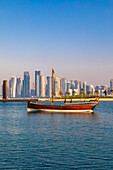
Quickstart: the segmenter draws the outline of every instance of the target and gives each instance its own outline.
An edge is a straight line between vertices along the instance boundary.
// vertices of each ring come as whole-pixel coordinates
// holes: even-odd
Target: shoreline
[[[0,102],[29,102],[27,101],[35,102],[39,102],[37,101],[42,102],[50,101],[51,103],[51,99],[49,98],[10,98],[6,99],[0,99]],[[86,101],[95,100],[95,98],[66,98],[66,101],[69,102],[70,102],[71,99],[73,101],[71,102],[82,101]],[[113,102],[113,98],[107,98],[109,97],[105,98],[99,98],[99,101],[102,102],[109,102],[107,101],[112,102]],[[54,99],[54,102],[64,102],[65,99]]]
[[[77,98],[79,99],[76,98],[74,99],[71,100],[73,101],[87,101],[94,100],[94,98],[89,98],[83,99]],[[105,102],[109,101],[113,102],[113,98],[99,98],[99,101],[102,102],[102,101]],[[56,99],[53,101],[64,101],[64,99]],[[71,99],[66,99],[66,101],[70,101]]]

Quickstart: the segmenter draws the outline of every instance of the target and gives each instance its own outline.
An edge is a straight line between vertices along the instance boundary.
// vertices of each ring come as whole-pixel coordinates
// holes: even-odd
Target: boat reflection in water
[[[53,112],[27,112],[27,114],[30,118],[31,117],[37,116],[35,117],[40,116],[44,116],[45,114],[51,117],[58,116],[68,117],[77,118],[77,119],[80,118],[85,118],[83,119],[88,118],[93,118],[91,119],[95,118],[93,119],[98,118],[100,117],[99,113],[94,112],[90,113],[91,112],[86,112],[72,113],[58,112],[57,113]]]

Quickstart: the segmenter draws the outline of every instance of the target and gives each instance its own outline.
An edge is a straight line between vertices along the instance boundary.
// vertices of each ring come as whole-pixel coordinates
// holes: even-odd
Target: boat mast
[[[52,67],[52,103],[53,105],[54,95],[54,69]]]

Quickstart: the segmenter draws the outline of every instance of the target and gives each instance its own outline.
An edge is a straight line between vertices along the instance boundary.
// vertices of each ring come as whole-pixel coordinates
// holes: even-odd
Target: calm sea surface
[[[113,102],[101,102],[99,106],[96,107],[93,114],[55,114],[50,113],[46,114],[42,113],[32,113],[28,114],[26,110],[27,106],[25,103],[0,103],[0,169],[113,169]]]

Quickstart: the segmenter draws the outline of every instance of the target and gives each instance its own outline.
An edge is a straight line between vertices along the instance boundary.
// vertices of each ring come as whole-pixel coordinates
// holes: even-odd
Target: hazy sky
[[[57,76],[62,77],[68,77],[68,79],[76,79],[84,81],[85,80],[89,83],[94,85],[99,84],[109,84],[109,80],[113,77],[113,0],[0,0],[0,84],[2,84],[2,80],[5,79],[9,80],[10,76],[18,76],[23,78],[23,71],[30,71],[33,80],[35,70],[41,70],[43,75],[51,75],[51,68],[54,67]]]

